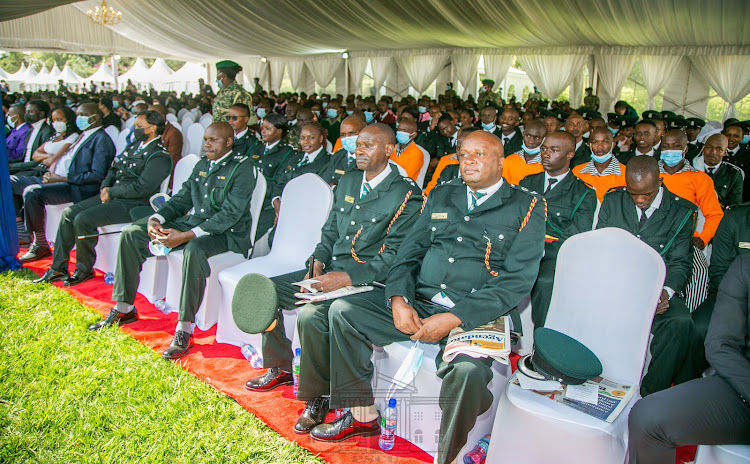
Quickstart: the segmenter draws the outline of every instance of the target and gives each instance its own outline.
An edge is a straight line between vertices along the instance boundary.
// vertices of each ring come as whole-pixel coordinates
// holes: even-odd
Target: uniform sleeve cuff
[[[664,289],[668,294],[669,299],[671,299],[674,295],[675,291],[672,288],[665,286]]]
[[[190,230],[193,232],[196,238],[206,235],[209,235],[209,233],[204,231],[199,227],[196,227]]]
[[[158,214],[154,214],[148,219],[155,219],[161,223],[162,224],[164,224],[166,222],[164,217],[161,215],[157,213]]]

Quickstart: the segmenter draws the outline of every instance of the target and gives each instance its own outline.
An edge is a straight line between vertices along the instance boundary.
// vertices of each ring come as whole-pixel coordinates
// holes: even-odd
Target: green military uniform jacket
[[[439,159],[444,156],[454,154],[456,151],[455,140],[457,139],[447,137],[443,135],[436,131],[435,140],[435,157]]]
[[[600,98],[597,96],[592,94],[585,97],[584,98],[584,107],[590,109],[594,110],[598,110],[600,105]]]
[[[506,155],[512,154],[522,149],[523,141],[523,135],[517,126],[510,139],[507,143],[504,144],[503,148]],[[502,132],[499,125],[495,133],[501,140],[506,136]]]
[[[290,125],[290,126],[284,141],[289,145],[295,150],[301,150],[299,139],[300,139],[300,134],[301,130],[299,124]]]
[[[432,189],[421,215],[401,247],[389,274],[385,292],[388,299],[394,296],[403,296],[413,303],[417,297],[427,300],[442,292],[456,304],[448,310],[461,319],[463,329],[470,330],[511,312],[531,290],[536,279],[544,247],[544,206],[540,196],[503,182],[499,190],[469,213],[468,208],[467,187],[462,180],[458,179]],[[514,322],[516,330],[520,330],[520,321],[515,310]],[[485,258],[489,247],[489,258]]]
[[[714,187],[717,193],[721,206],[725,207],[742,203],[743,189],[743,174],[740,168],[728,162],[722,162],[719,168],[712,175],[708,174],[708,170],[705,171],[712,179],[714,183]]]
[[[636,152],[637,149],[634,143],[630,151],[617,153],[617,158],[621,164],[626,165],[633,158],[637,156],[645,156],[643,155],[637,155]],[[653,156],[656,160],[660,160],[660,149],[654,149],[654,153]]]
[[[161,140],[157,138],[139,150],[140,142],[134,142],[129,145],[120,156],[116,157],[101,184],[102,188],[109,188],[109,197],[114,200],[121,200],[133,203],[133,206],[146,205],[150,197],[159,191],[161,183],[169,176],[172,170],[172,162],[169,152],[161,145]]]
[[[594,215],[597,205],[596,192],[584,182],[570,172],[552,189],[544,196],[547,206],[546,235],[559,239],[545,244],[545,254],[544,259],[555,259],[562,244],[565,240],[576,234],[592,230]],[[523,188],[536,192],[544,192],[545,172],[527,176],[518,183]]]
[[[502,108],[502,97],[498,93],[493,91],[488,92],[480,92],[477,102],[477,109],[481,111],[485,107],[489,105],[490,103],[494,103],[497,108]]]
[[[271,187],[271,198],[280,197],[286,184],[293,179],[306,173],[313,173],[321,176],[326,170],[330,161],[330,154],[323,148],[317,155],[314,160],[303,165],[299,165],[305,156],[305,152],[299,151],[295,152],[287,159],[285,169],[277,177],[274,183]]]
[[[340,128],[342,120],[341,115],[335,120],[331,121],[331,120],[327,118],[322,121],[321,125],[327,132],[327,139],[334,145],[340,136]]]
[[[704,144],[700,142],[696,142],[695,144],[688,143],[687,147],[688,149],[685,158],[692,163],[692,162],[697,156],[701,154]]]
[[[576,150],[574,156],[570,162],[570,167],[571,169],[579,165],[588,163],[591,159],[591,150],[585,139],[582,139],[583,143]]]
[[[712,248],[711,261],[709,267],[709,292],[716,292],[728,268],[737,256],[750,252],[750,202],[727,207],[712,242]]]
[[[167,222],[184,223],[191,229],[197,227],[212,235],[226,234],[228,250],[247,256],[252,243],[250,235],[251,219],[249,207],[256,181],[256,170],[248,157],[232,151],[210,171],[210,160],[205,157],[198,161],[193,171],[181,190],[170,199],[158,212]],[[193,208],[193,214],[187,214]]]
[[[347,151],[342,148],[331,155],[330,161],[325,171],[321,175],[324,181],[332,185],[337,185],[339,182],[342,176],[349,172],[358,171],[356,159],[350,162]]]
[[[635,204],[624,187],[618,187],[609,191],[605,196],[599,213],[597,228],[614,227],[623,229],[634,235],[661,255],[666,265],[666,277],[664,285],[679,293],[683,288],[692,274],[693,262],[692,240],[695,224],[697,207],[692,203],[670,192],[666,187],[662,186],[663,196],[660,206],[652,214],[640,230]]]
[[[227,117],[229,108],[235,104],[239,103],[243,103],[252,109],[252,96],[240,85],[235,81],[227,86],[219,90],[214,99],[212,108],[213,122],[225,122]]]
[[[429,127],[423,131],[419,131],[417,136],[413,142],[425,149],[429,153],[431,158],[435,158],[437,151],[437,140],[436,135],[438,134],[436,130],[430,131]]]
[[[456,179],[460,177],[460,170],[458,164],[453,164],[447,166],[442,170],[438,179],[437,185],[441,185],[450,181]]]
[[[250,153],[250,149],[256,145],[262,145],[263,143],[254,135],[249,128],[241,137],[234,139],[232,148],[236,153],[241,154],[248,157]]]
[[[257,233],[257,237],[260,237],[273,226],[275,216],[275,212],[271,203],[272,197],[272,188],[276,181],[278,175],[283,172],[287,160],[295,151],[288,145],[280,141],[267,151],[263,142],[254,145],[250,150],[250,158],[257,168],[260,169],[267,181],[267,187],[262,210],[259,220]]]
[[[360,199],[363,171],[348,172],[341,178],[335,191],[334,202],[327,221],[322,230],[321,240],[313,254],[314,258],[325,265],[326,272],[346,271],[354,285],[376,281],[383,282],[401,244],[419,214],[422,203],[421,189],[410,179],[402,177],[396,168],[389,165],[384,169],[391,169],[386,178],[364,197]]]

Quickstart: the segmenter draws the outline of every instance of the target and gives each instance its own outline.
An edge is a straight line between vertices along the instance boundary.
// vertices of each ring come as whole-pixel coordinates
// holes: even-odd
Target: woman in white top
[[[32,160],[39,162],[49,167],[62,156],[66,152],[79,136],[79,131],[76,125],[76,115],[68,106],[62,106],[54,109],[51,113],[51,124],[55,130],[55,134],[51,139],[40,146],[32,155]]]

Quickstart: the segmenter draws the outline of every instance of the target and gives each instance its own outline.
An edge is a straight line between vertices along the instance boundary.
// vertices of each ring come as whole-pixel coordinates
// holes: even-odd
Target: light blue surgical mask
[[[609,127],[608,128],[614,137],[615,134],[616,136],[620,129]]]
[[[368,111],[364,111],[365,118],[365,122],[368,123],[369,123],[373,120],[374,116],[374,112]]]
[[[683,157],[683,152],[680,150],[663,150],[660,155],[661,159],[666,165],[670,167],[674,167],[682,161]]]
[[[349,153],[354,153],[356,148],[356,142],[357,136],[348,136],[350,137],[345,137],[341,138],[342,149],[343,148]]]
[[[346,110],[346,114],[349,116],[353,114],[354,111],[352,110]]]
[[[396,136],[398,143],[403,145],[408,143],[411,136],[412,135],[407,132],[401,131],[397,131]]]
[[[746,143],[750,142],[750,134],[746,134],[748,135],[744,135],[742,140],[741,143],[744,144],[748,144]]]
[[[217,86],[220,90],[224,87],[222,86],[224,86],[222,81],[219,79],[216,80]]]
[[[535,155],[539,154],[541,150],[541,146],[539,146],[533,149],[529,149],[525,144],[525,143],[526,142],[522,143],[522,148],[524,152],[530,155]]]
[[[73,103],[72,100],[68,99],[66,101],[66,105],[70,106]]]
[[[149,251],[155,256],[167,256],[172,249],[167,247],[158,240],[155,239],[149,242],[148,247]]]
[[[118,109],[119,107],[119,101],[115,100],[112,102],[113,108],[114,109]]]
[[[328,109],[327,112],[327,116],[331,119],[335,119],[338,115],[338,111],[334,109]]]
[[[482,127],[485,131],[491,132],[495,130],[496,124],[492,123],[487,124],[483,123],[482,124],[481,123]]]
[[[424,353],[420,346],[420,342],[418,340],[409,350],[404,360],[395,374],[392,379],[392,383],[389,389],[387,397],[391,397],[392,393],[409,385],[413,382],[420,370],[422,364]]]
[[[328,106],[328,102],[323,101],[321,105],[323,109],[326,109]]]
[[[423,106],[418,106],[418,109],[419,113],[425,113],[427,112],[427,108]]]
[[[598,156],[592,153],[591,156],[592,160],[593,160],[598,163],[604,163],[611,159],[613,155],[611,151],[610,152],[602,156]]]
[[[265,118],[266,114],[266,109],[264,108],[257,108],[256,113],[257,116],[262,119]]]
[[[89,117],[85,116],[77,116],[76,121],[76,125],[80,130],[84,131],[88,129],[91,125],[90,120],[90,115]]]
[[[15,126],[14,115],[8,115],[6,119],[7,119],[8,125],[12,128],[16,127]]]

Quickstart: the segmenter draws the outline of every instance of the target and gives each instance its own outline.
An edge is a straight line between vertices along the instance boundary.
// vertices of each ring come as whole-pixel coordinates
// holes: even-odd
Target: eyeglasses
[[[227,121],[233,121],[237,120],[241,118],[249,118],[249,116],[227,116]]]

